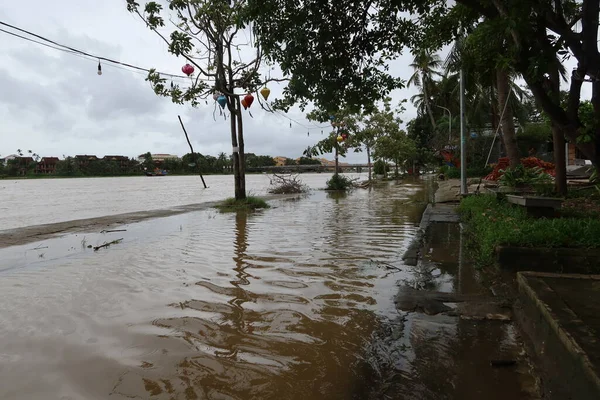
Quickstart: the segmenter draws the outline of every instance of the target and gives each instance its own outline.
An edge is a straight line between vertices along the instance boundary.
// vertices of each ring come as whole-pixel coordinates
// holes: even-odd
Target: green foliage
[[[548,142],[552,139],[552,132],[549,123],[541,122],[536,122],[532,123],[527,123],[517,134],[517,141],[520,153],[523,158],[529,156],[529,150],[532,149],[539,150],[542,145]]]
[[[501,170],[503,173],[498,182],[503,186],[515,188],[518,187],[535,186],[549,184],[552,182],[551,176],[544,172],[542,168],[538,167],[530,168],[526,168],[521,164],[514,168],[508,168],[505,170]]]
[[[326,190],[339,191],[345,191],[353,188],[353,181],[352,179],[340,174],[334,174],[326,183]]]
[[[380,160],[375,161],[373,165],[373,170],[374,174],[379,175],[386,175],[389,171],[389,165],[384,161],[380,159]]]
[[[261,209],[271,208],[263,199],[255,197],[249,196],[244,199],[237,200],[234,198],[228,198],[215,207],[222,212],[254,211]]]
[[[403,86],[402,80],[391,76],[387,71],[387,62],[398,55],[404,43],[400,43],[399,37],[408,37],[414,24],[410,18],[402,16],[393,2],[385,1],[376,3],[359,1],[336,3],[334,7],[327,1],[315,0],[300,2],[281,0],[248,0],[247,21],[253,21],[258,41],[271,61],[279,63],[284,73],[292,77],[284,93],[284,97],[276,106],[285,109],[298,101],[303,108],[311,101],[318,109],[334,111],[348,108],[357,113],[363,108],[369,109],[392,90]]]
[[[285,158],[284,163],[284,165],[288,166],[297,165],[296,160],[289,158]]]
[[[271,166],[275,166],[276,162],[273,157],[266,155],[256,155],[252,153],[247,153],[245,156],[246,167],[251,168],[255,168]]]
[[[487,176],[492,170],[492,168],[488,166],[489,167],[479,167],[467,168],[466,174],[468,178],[479,178]],[[460,179],[461,173],[459,168],[454,167],[450,167],[446,165],[441,166],[438,171],[443,174],[446,179]]]
[[[317,159],[315,159],[307,157],[300,157],[298,161],[298,165],[321,165],[321,161],[320,161]]]
[[[494,251],[497,246],[542,247],[561,247],[594,248],[600,247],[600,219],[594,218],[585,218],[581,219],[573,218],[537,219],[528,217],[525,208],[511,205],[503,201],[498,201],[494,196],[480,195],[466,197],[460,202],[459,211],[463,220],[467,222],[468,233],[472,243],[476,260],[483,265],[491,265],[494,261]]]
[[[600,129],[600,124],[596,115],[595,115],[592,103],[589,101],[581,102],[578,113],[580,121],[583,125],[580,131],[580,135],[577,139],[579,143],[588,143],[594,141],[597,133]]]

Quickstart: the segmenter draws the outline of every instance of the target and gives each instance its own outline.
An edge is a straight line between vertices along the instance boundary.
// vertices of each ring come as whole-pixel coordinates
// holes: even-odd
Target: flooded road
[[[405,267],[400,258],[415,233],[430,193],[420,182],[403,184],[389,183],[371,190],[360,190],[340,195],[317,191],[304,198],[272,201],[273,208],[254,214],[220,214],[212,209],[127,225],[122,232],[78,234],[27,245],[0,249],[0,399],[489,399],[527,399],[528,372],[520,362],[515,368],[492,369],[487,356],[519,358],[513,325],[495,321],[492,329],[481,329],[476,323],[445,315],[428,316],[421,313],[397,311],[394,299],[400,285],[444,291],[480,291],[468,267],[459,268],[460,235],[456,227],[438,226],[430,237],[427,266]],[[95,251],[87,247],[122,238],[123,242]]]

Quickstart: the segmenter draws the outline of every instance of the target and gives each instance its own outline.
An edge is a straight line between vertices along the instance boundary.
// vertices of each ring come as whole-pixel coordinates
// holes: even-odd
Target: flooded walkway
[[[0,399],[439,399],[530,399],[527,389],[532,379],[524,362],[508,368],[491,368],[489,357],[521,359],[513,325],[497,321],[475,322],[448,315],[435,315],[397,310],[394,300],[400,286],[446,292],[482,292],[468,266],[459,266],[460,236],[457,225],[441,225],[432,232],[428,262],[413,268],[402,264],[401,257],[415,233],[430,193],[422,183],[389,184],[370,190],[357,190],[345,196],[316,192],[303,199],[273,201],[274,208],[253,215],[220,214],[211,209],[130,224],[124,232],[79,234],[0,250],[0,379]],[[96,252],[86,247],[123,237],[122,242]]]

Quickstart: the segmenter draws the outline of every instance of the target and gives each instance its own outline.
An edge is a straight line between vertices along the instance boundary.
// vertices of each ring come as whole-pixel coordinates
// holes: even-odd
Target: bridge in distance
[[[321,165],[316,164],[312,165],[296,165],[276,166],[254,167],[248,167],[247,172],[283,173],[300,172],[334,172],[336,166],[332,165]],[[344,171],[349,172],[362,172],[368,168],[368,164],[345,164],[343,165],[339,165],[338,169],[342,172]]]

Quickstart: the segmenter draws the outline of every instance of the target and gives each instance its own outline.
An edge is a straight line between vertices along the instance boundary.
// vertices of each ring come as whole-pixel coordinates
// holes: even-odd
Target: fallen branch
[[[402,268],[397,267],[391,264],[387,263],[383,261],[379,261],[371,259],[369,260],[373,263],[379,264],[383,266],[388,269],[393,269],[398,271],[402,271]]]
[[[288,175],[273,173],[270,179],[270,185],[273,186],[269,189],[269,193],[276,194],[289,194],[304,193],[308,191],[308,187],[302,183],[302,181],[298,178],[298,174],[286,174]]]
[[[124,232],[128,230],[125,229],[120,229],[116,230],[103,230],[99,233],[107,233],[120,232]]]
[[[94,251],[96,251],[100,249],[100,248],[104,248],[109,246],[113,244],[117,244],[121,242],[124,239],[122,238],[118,239],[117,239],[110,242],[105,243],[101,245],[93,247]]]

